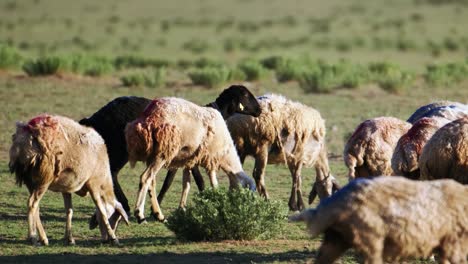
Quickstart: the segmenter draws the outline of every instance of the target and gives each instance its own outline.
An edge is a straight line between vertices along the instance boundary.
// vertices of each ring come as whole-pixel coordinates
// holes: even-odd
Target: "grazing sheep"
[[[121,204],[116,200],[112,187],[112,182],[106,147],[102,138],[92,129],[82,126],[70,119],[63,117],[44,114],[31,119],[27,124],[21,123],[17,124],[16,132],[13,136],[13,143],[10,149],[10,158],[9,167],[11,172],[16,174],[16,183],[21,186],[24,182],[30,193],[28,205],[29,238],[34,245],[42,244],[48,245],[48,240],[40,219],[39,208],[39,203],[42,197],[48,189],[63,194],[67,217],[65,236],[65,241],[70,244],[75,243],[71,230],[71,224],[73,211],[72,206],[71,193],[76,193],[81,196],[85,196],[89,192],[96,205],[97,224],[100,228],[102,239],[118,244],[115,232],[121,217],[128,223],[128,218]],[[36,237],[39,232],[39,239]]]
[[[468,116],[458,119],[447,124],[435,132],[423,148],[419,161],[419,165],[422,180],[429,180],[447,178],[453,179],[463,184],[468,184]]]
[[[290,210],[302,210],[304,206],[301,188],[301,171],[303,166],[315,166],[316,172],[316,182],[313,187],[309,199],[311,203],[317,193],[320,198],[331,196],[333,187],[339,188],[330,172],[325,145],[325,122],[321,117],[319,112],[314,109],[299,103],[291,101],[279,95],[270,94],[257,98],[263,111],[258,118],[242,115],[234,115],[226,120],[242,164],[247,156],[253,156],[255,160],[255,167],[253,173],[259,193],[268,199],[268,193],[265,188],[264,173],[267,164],[287,164],[293,180],[289,206]]]
[[[126,146],[124,131],[126,124],[138,118],[151,100],[146,98],[131,96],[125,96],[116,98],[104,106],[91,116],[80,120],[80,124],[92,127],[101,135],[107,145],[111,171],[114,184],[114,191],[119,202],[121,202],[126,212],[130,212],[128,201],[118,181],[118,174],[128,161],[128,156]],[[255,98],[245,86],[239,85],[232,85],[221,93],[215,101],[206,105],[217,109],[226,117],[236,113],[240,113],[258,116],[260,110]],[[176,170],[172,170],[167,173],[166,179],[162,187],[158,200],[162,201],[164,194],[169,187],[175,175]],[[201,191],[204,187],[204,181],[196,167],[193,172],[197,185]]]
[[[391,159],[399,138],[410,129],[411,124],[393,117],[377,117],[379,118],[370,119],[363,122],[358,126],[352,135],[348,140],[345,146],[343,155],[345,164],[349,170],[348,177],[350,181],[359,177],[369,177],[383,175],[395,175],[391,166]]]
[[[448,107],[453,108],[457,110],[456,108],[462,109],[466,109],[466,105],[457,102],[445,101],[438,101],[420,107],[408,118],[407,122],[413,124],[420,119],[424,117],[430,117],[435,116],[446,117],[440,111],[444,107]],[[450,110],[449,112],[446,114],[450,114]]]
[[[239,184],[255,189],[255,184],[244,172],[223,118],[219,112],[213,108],[201,107],[183,99],[167,97],[153,100],[144,111],[142,116],[127,125],[125,131],[129,161],[132,166],[138,161],[146,162],[147,167],[140,177],[140,187],[134,214],[139,222],[144,222],[144,206],[146,193],[152,183],[151,189],[155,191],[155,176],[162,167],[173,169],[181,167],[189,170],[198,164],[208,170],[213,187],[217,185],[216,171],[220,168],[226,172],[230,181],[230,186],[235,187]],[[153,213],[159,221],[164,219],[155,195],[151,195]],[[184,188],[190,174],[184,172]]]
[[[414,123],[412,127],[399,139],[391,160],[391,166],[396,175],[402,175],[408,178],[416,180],[420,178],[420,172],[418,163],[423,147],[436,131],[452,120],[440,117],[423,117]]]
[[[442,180],[425,182],[408,180],[402,177],[380,177],[373,179],[359,179],[351,182],[329,198],[322,201],[316,209],[309,209],[290,217],[290,221],[304,221],[313,238],[324,232],[324,239],[317,255],[316,263],[332,263],[342,255],[348,248],[353,248],[363,255],[364,263],[371,263],[375,264],[385,262],[396,263],[403,259],[410,257],[429,257],[433,252],[439,254],[441,263],[465,263],[468,255],[468,198],[468,187],[451,180]]]

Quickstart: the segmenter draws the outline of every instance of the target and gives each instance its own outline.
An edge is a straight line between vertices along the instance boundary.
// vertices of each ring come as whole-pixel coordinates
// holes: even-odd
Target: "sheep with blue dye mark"
[[[290,221],[304,221],[313,238],[324,232],[324,238],[317,255],[315,263],[320,264],[328,264],[333,263],[350,248],[354,248],[358,253],[362,254],[365,263],[380,264],[385,262],[398,263],[405,259],[412,257],[420,257],[427,258],[434,253],[438,255],[441,263],[467,263],[468,251],[468,198],[468,187],[451,180],[423,181],[415,181],[396,176],[394,177],[380,177],[373,179],[358,179],[351,182],[329,198],[322,201],[316,209],[309,209],[290,217]]]
[[[431,117],[435,116],[447,118],[454,120],[454,118],[449,117],[456,112],[468,112],[468,106],[457,102],[447,101],[437,101],[420,107],[408,118],[407,122],[413,124],[420,119],[424,117]]]
[[[34,245],[48,245],[48,240],[40,219],[39,202],[48,189],[63,194],[67,217],[66,222],[65,241],[69,244],[75,243],[71,230],[71,224],[73,212],[71,194],[76,193],[82,197],[89,192],[96,206],[97,224],[100,228],[102,239],[118,245],[118,241],[115,232],[121,217],[128,223],[127,215],[121,205],[116,199],[114,195],[106,147],[103,140],[96,131],[81,125],[74,121],[65,117],[46,115],[36,116],[27,123],[18,123],[16,132],[13,136],[13,143],[10,149],[10,158],[9,167],[11,172],[16,174],[16,181],[18,185],[25,184],[30,192],[28,207],[28,222],[29,226],[28,237]],[[96,227],[90,224],[90,228]]]
[[[187,170],[199,165],[205,168],[209,174],[213,186],[217,186],[216,171],[221,169],[227,173],[232,188],[242,185],[255,191],[255,183],[244,172],[223,118],[219,112],[213,108],[201,107],[188,101],[178,98],[169,97],[154,99],[139,118],[127,124],[125,131],[129,161],[132,166],[139,161],[145,162],[147,167],[140,177],[140,186],[134,214],[139,222],[144,221],[144,207],[146,193],[150,187],[154,190],[156,180],[155,176],[161,168],[175,169],[181,167]],[[151,199],[153,211],[159,220],[163,220],[164,216],[161,211],[156,197],[152,195]],[[190,175],[184,172],[184,183]]]
[[[423,148],[419,161],[419,165],[422,180],[429,180],[447,178],[453,179],[463,184],[468,184],[468,115],[449,123],[437,130]]]
[[[265,197],[268,198],[264,180],[265,168],[267,164],[287,164],[292,176],[292,188],[289,203],[290,210],[302,210],[304,206],[301,187],[301,172],[303,167],[316,167],[316,182],[313,186],[309,200],[310,204],[317,194],[320,198],[329,197],[335,189],[339,188],[330,171],[325,143],[325,122],[318,111],[301,103],[291,101],[280,95],[270,94],[257,98],[262,110],[259,117],[254,117],[236,114],[227,119],[227,124],[242,163],[248,155],[255,158],[255,167],[253,173],[256,183],[258,192]]]
[[[411,124],[393,117],[380,117],[372,119],[366,120],[359,125],[346,143],[343,154],[344,162],[348,169],[348,177],[350,181],[356,178],[363,177],[370,177],[382,175],[396,175],[391,166],[391,161],[395,148],[400,137],[404,134],[411,128]]]

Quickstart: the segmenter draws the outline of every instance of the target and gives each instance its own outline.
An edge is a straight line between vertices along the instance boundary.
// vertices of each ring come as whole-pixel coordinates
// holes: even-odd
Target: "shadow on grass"
[[[19,255],[15,256],[0,256],[0,263],[32,263],[36,264],[45,263],[65,263],[69,264],[74,263],[113,263],[182,263],[253,263],[278,262],[298,262],[303,263],[311,259],[315,255],[315,251],[288,251],[288,252],[269,254],[255,253],[219,252],[187,253],[176,253],[168,252],[152,254],[142,254],[94,255],[83,255],[67,253],[57,254],[50,254],[23,256]]]

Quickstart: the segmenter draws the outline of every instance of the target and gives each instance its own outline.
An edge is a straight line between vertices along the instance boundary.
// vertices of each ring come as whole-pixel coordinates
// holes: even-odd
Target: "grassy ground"
[[[404,68],[420,71],[427,63],[459,60],[465,57],[468,49],[466,30],[468,7],[461,0],[451,4],[430,4],[437,1],[416,0],[374,1],[292,1],[241,0],[222,2],[216,0],[178,1],[91,1],[26,0],[22,1],[3,1],[0,5],[0,40],[18,48],[27,56],[79,53],[110,56],[128,54],[175,60],[208,57],[234,62],[247,57],[260,57],[274,54],[300,56],[306,55],[332,62],[344,58],[359,62],[391,60]],[[8,172],[8,152],[16,121],[26,121],[38,114],[45,112],[63,115],[76,119],[88,116],[117,96],[134,95],[149,97],[179,96],[203,105],[212,101],[225,85],[209,89],[192,85],[186,76],[178,72],[169,72],[166,84],[159,88],[123,87],[115,74],[95,78],[66,74],[54,76],[31,78],[18,71],[0,71],[0,183],[0,263],[94,262],[121,263],[171,262],[224,263],[299,263],[312,261],[321,239],[310,239],[303,224],[288,224],[288,231],[275,239],[264,241],[229,241],[214,243],[190,243],[178,241],[163,224],[153,221],[140,226],[132,219],[131,226],[120,226],[117,233],[122,243],[121,248],[100,244],[98,230],[88,230],[88,219],[94,210],[91,198],[74,196],[74,234],[78,245],[70,247],[63,246],[65,215],[61,194],[48,192],[41,203],[41,217],[50,240],[49,247],[32,247],[27,242],[27,190],[14,185],[14,176]],[[405,120],[417,107],[435,100],[452,100],[468,103],[468,81],[451,87],[429,88],[420,79],[399,94],[390,94],[371,84],[351,90],[341,89],[329,94],[306,94],[296,82],[278,83],[270,73],[260,81],[246,84],[256,96],[270,92],[279,93],[318,109],[326,120],[331,169],[342,184],[346,183],[346,171],[341,156],[345,140],[359,123],[368,118],[391,115]],[[266,182],[271,198],[287,203],[291,182],[288,170],[283,166],[268,166]],[[139,164],[134,170],[126,166],[120,175],[121,184],[129,197],[131,205],[135,203],[139,175],[144,168]],[[181,188],[179,175],[162,206],[166,216],[177,207]],[[303,171],[303,192],[306,199],[314,176],[312,168]],[[358,263],[360,258],[349,252],[341,259],[341,263]],[[252,159],[245,163],[245,171],[252,172]],[[227,176],[220,174],[220,184],[227,186]]]

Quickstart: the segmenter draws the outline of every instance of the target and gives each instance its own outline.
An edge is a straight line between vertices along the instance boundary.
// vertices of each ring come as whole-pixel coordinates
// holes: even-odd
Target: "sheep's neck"
[[[220,108],[216,101],[214,102],[212,102],[206,105],[206,107],[210,107],[215,109],[219,111],[223,117],[223,119],[227,119],[229,116],[227,112],[228,112],[226,107]]]

